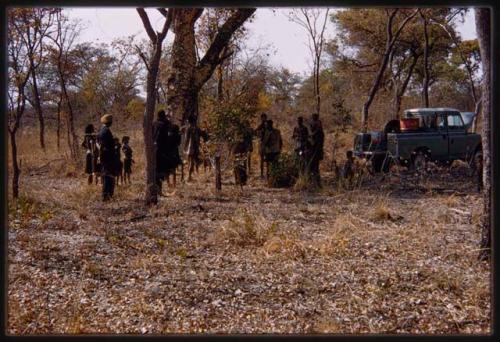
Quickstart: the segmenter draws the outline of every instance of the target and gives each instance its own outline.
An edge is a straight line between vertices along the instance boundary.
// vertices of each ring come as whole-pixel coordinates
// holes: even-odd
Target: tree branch
[[[219,30],[211,45],[204,56],[200,61],[197,67],[197,74],[195,83],[198,87],[205,82],[212,74],[215,68],[221,62],[220,54],[229,42],[234,32],[241,27],[246,20],[256,11],[256,8],[249,8],[247,9],[240,9],[233,14],[223,25]]]
[[[146,12],[145,12],[144,8],[136,8],[137,11],[143,23],[143,25],[152,43],[154,44],[158,38],[151,25],[150,21]]]

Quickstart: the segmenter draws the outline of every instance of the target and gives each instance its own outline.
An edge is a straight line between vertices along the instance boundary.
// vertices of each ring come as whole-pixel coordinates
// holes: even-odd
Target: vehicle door
[[[446,124],[446,120],[442,113],[438,112],[435,115],[435,122],[432,126],[433,130],[428,133],[429,145],[431,152],[432,159],[437,160],[443,160],[448,158],[449,147],[448,136],[448,132]]]
[[[447,115],[447,122],[449,142],[449,159],[460,159],[465,160],[471,152],[472,146],[468,146],[467,132],[460,113],[456,112],[448,112]]]

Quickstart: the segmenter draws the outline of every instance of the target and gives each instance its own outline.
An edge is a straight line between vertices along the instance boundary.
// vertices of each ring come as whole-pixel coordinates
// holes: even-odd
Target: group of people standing
[[[295,146],[294,150],[298,158],[300,165],[301,173],[310,175],[311,179],[317,186],[321,186],[319,165],[324,155],[324,133],[321,121],[317,113],[312,114],[309,129],[304,123],[303,117],[297,117],[297,125],[294,129],[292,138]]]
[[[129,144],[130,140],[130,136],[123,136],[121,142],[118,137],[114,137],[110,129],[113,121],[112,115],[108,114],[101,117],[101,122],[103,125],[96,135],[93,124],[88,124],[85,129],[85,133],[82,147],[86,149],[85,172],[88,176],[88,184],[92,184],[94,180],[97,185],[101,178],[102,188],[102,200],[106,201],[112,198],[114,193],[115,182],[130,183],[130,178],[134,161],[132,157],[133,151]],[[124,155],[124,159],[122,161],[122,151]]]
[[[266,177],[269,176],[269,166],[278,160],[283,148],[283,143],[280,130],[274,127],[273,120],[269,119],[266,113],[262,113],[260,119],[260,123],[250,134],[242,135],[236,141],[233,148],[234,162],[234,174],[236,184],[243,185],[246,183],[247,175],[246,171],[250,171],[250,155],[253,150],[252,143],[252,138],[257,137],[259,141],[260,173],[261,177],[264,178],[264,168]],[[294,129],[292,138],[295,146],[294,151],[299,162],[300,170],[303,175],[310,175],[312,181],[319,186],[321,185],[319,167],[320,162],[323,158],[324,140],[324,133],[321,121],[318,114],[312,114],[310,123],[308,128],[304,123],[303,117],[298,117],[297,121],[297,125]]]
[[[194,171],[198,172],[198,168],[201,162],[200,157],[200,147],[201,139],[208,141],[208,133],[197,126],[196,121],[196,117],[192,116],[188,117],[188,124],[181,128],[173,122],[171,115],[166,113],[163,109],[157,112],[157,119],[153,124],[153,141],[156,153],[156,183],[159,189],[161,195],[163,181],[166,180],[170,185],[170,177],[172,175],[173,185],[176,186],[176,171],[179,166],[181,167],[181,176],[183,179],[183,163],[178,149],[183,141],[183,152],[187,159],[188,169],[188,181],[191,181]]]
[[[157,114],[157,118],[153,124],[153,141],[156,160],[155,177],[160,195],[162,191],[162,183],[166,180],[170,186],[170,177],[176,186],[176,170],[180,165],[182,179],[184,174],[183,164],[179,149],[183,143],[182,150],[187,160],[188,170],[188,181],[192,181],[192,175],[201,163],[200,156],[201,139],[206,142],[209,138],[208,132],[197,126],[196,117],[192,116],[188,117],[187,124],[181,128],[173,122],[171,115],[160,109]],[[88,183],[92,184],[95,176],[96,185],[101,178],[102,186],[102,200],[106,201],[113,197],[115,184],[119,182],[130,183],[130,177],[134,161],[132,157],[133,152],[130,146],[130,137],[124,136],[120,142],[118,138],[114,137],[110,129],[113,122],[113,116],[108,114],[101,117],[102,126],[96,135],[93,124],[87,125],[82,145],[86,150],[86,160],[85,171],[88,175]],[[260,176],[264,178],[264,168],[268,177],[269,173],[269,165],[277,161],[283,147],[283,143],[280,130],[274,127],[273,120],[267,118],[267,114],[263,113],[259,125],[238,137],[231,148],[234,162],[234,171],[236,184],[243,185],[247,183],[247,171],[250,172],[251,162],[251,154],[253,150],[253,137],[259,139]],[[321,122],[317,114],[312,114],[309,125],[305,126],[303,117],[298,117],[296,126],[293,131],[294,151],[299,161],[301,173],[310,175],[313,182],[320,186],[319,164],[323,157],[324,134]],[[124,158],[122,162],[122,151]]]

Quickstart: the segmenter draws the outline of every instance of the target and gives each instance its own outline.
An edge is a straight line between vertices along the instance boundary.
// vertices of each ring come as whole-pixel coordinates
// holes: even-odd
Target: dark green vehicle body
[[[420,128],[414,131],[387,134],[387,150],[390,156],[403,164],[411,164],[414,157],[417,153],[423,153],[428,161],[451,162],[454,160],[462,160],[470,162],[476,153],[481,151],[481,136],[478,134],[467,132],[472,122],[464,122],[464,116],[458,110],[449,108],[418,108],[404,111],[403,118],[418,118],[423,123]]]

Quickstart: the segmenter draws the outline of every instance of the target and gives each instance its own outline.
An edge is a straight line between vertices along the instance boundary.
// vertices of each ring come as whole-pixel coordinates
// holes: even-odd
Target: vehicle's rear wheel
[[[411,169],[415,171],[424,171],[427,165],[427,157],[424,153],[423,151],[418,151],[413,158],[411,164]]]
[[[384,155],[374,155],[371,159],[372,169],[373,167],[374,172],[378,173],[381,172],[385,157]]]
[[[390,171],[391,167],[394,163],[394,159],[388,154],[387,153],[384,157],[381,168],[384,173],[388,173]]]

